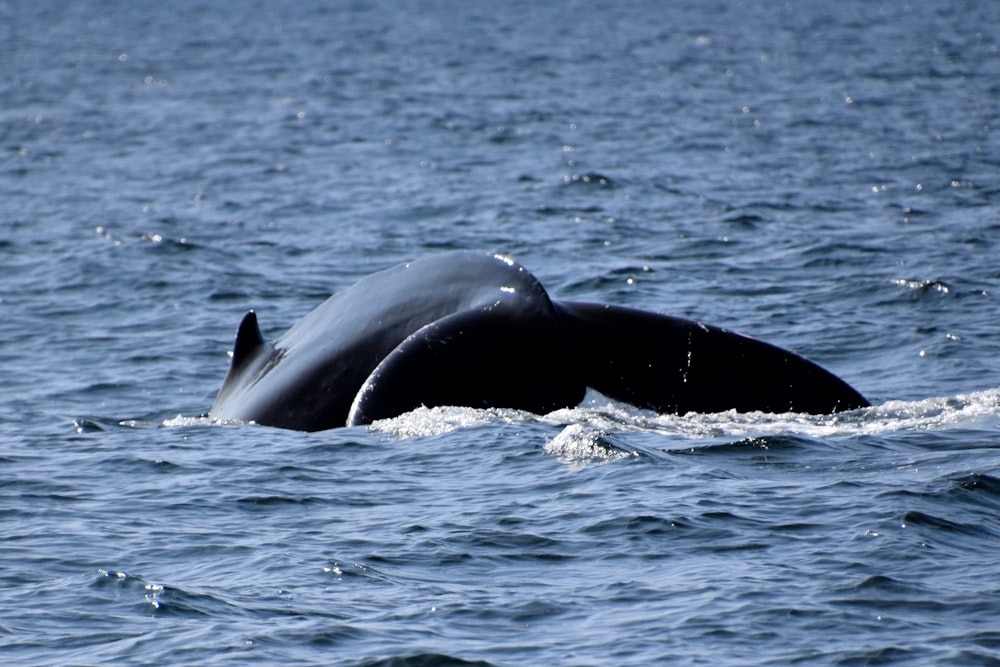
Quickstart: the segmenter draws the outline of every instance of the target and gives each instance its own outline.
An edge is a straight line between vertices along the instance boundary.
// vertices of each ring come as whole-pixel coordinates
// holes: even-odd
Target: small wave
[[[162,427],[174,427],[212,425],[222,423],[217,420],[212,420],[205,416],[189,417],[178,414],[174,417],[164,418],[157,416],[130,418],[92,416],[79,417],[73,420],[72,424],[78,433],[89,433],[111,431],[122,429],[142,429]]]
[[[362,582],[383,585],[392,585],[398,583],[394,578],[382,571],[370,565],[355,562],[347,563],[334,560],[322,568],[324,574],[332,577],[333,581],[338,583],[354,579]]]
[[[544,450],[546,454],[557,456],[562,462],[572,465],[588,463],[607,463],[613,460],[636,456],[637,452],[625,449],[617,445],[610,440],[607,434],[600,430],[590,428],[580,423],[575,423],[567,426],[544,446]]]
[[[985,474],[974,473],[955,480],[956,484],[965,492],[974,492],[996,498],[1000,498],[1000,478]]]
[[[73,420],[73,425],[78,433],[87,433],[117,430],[127,428],[150,428],[160,425],[157,421],[149,419],[137,418],[127,418],[101,417],[91,416],[89,417],[81,417]]]
[[[891,283],[899,287],[904,287],[915,291],[919,293],[924,293],[937,292],[943,294],[949,294],[952,290],[952,286],[945,282],[940,280],[929,279],[925,280],[918,280],[898,278],[891,281]]]
[[[95,590],[112,591],[115,596],[133,600],[135,604],[157,616],[172,615],[199,617],[215,615],[224,612],[244,613],[251,610],[245,609],[216,595],[188,590],[175,586],[149,581],[142,577],[125,571],[100,568],[91,585]]]
[[[119,570],[99,569],[97,578],[93,581],[93,586],[97,589],[111,589],[120,594],[134,596],[138,602],[141,595],[141,603],[155,611],[159,611],[164,604],[164,596],[167,590],[163,585],[146,581],[140,577]]]
[[[81,417],[73,420],[73,426],[78,433],[89,433],[107,431],[113,429],[117,424],[117,420],[110,420],[93,417]]]
[[[859,592],[872,591],[883,594],[907,594],[919,591],[920,587],[914,583],[902,581],[896,578],[885,575],[869,575],[857,581],[849,582],[841,586],[841,590],[855,592]]]
[[[617,184],[605,175],[595,172],[589,172],[585,173],[578,173],[563,175],[563,185],[577,185],[601,187],[612,187]]]
[[[478,660],[472,661],[444,654],[434,653],[418,653],[404,656],[394,656],[371,659],[357,663],[357,667],[464,667],[469,666],[490,667],[493,663]]]
[[[984,525],[963,523],[919,511],[913,510],[905,513],[902,518],[901,527],[918,526],[948,533],[955,533],[962,534],[977,538],[992,538],[996,536]]]

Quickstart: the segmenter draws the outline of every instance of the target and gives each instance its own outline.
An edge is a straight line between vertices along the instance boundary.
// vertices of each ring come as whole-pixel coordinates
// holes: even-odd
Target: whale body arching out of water
[[[208,416],[213,419],[243,421],[305,431],[366,424],[425,406],[504,407],[542,414],[581,403],[588,386],[615,400],[663,413],[738,411],[830,413],[869,406],[867,399],[840,378],[794,353],[743,335],[694,321],[619,306],[553,300],[532,273],[505,256],[473,252],[452,252],[426,257],[370,275],[324,302],[272,343],[263,341],[254,311],[246,313],[237,332],[229,371]]]

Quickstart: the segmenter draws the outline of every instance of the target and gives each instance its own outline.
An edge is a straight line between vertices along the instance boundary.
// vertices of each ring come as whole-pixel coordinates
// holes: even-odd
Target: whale
[[[514,409],[542,415],[581,404],[589,388],[613,400],[664,414],[747,412],[828,414],[868,407],[868,401],[844,380],[792,351],[717,326],[626,306],[552,299],[533,273],[503,254],[457,250],[427,256],[374,273],[328,298],[274,341],[264,341],[255,311],[246,312],[237,329],[228,371],[207,417],[220,422],[245,422],[306,432],[365,425],[424,407],[455,406]]]

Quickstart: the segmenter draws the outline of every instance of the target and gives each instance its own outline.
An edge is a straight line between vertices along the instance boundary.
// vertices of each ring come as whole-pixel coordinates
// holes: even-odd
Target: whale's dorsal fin
[[[235,370],[239,369],[255,356],[258,349],[266,343],[260,332],[256,315],[254,311],[250,310],[244,316],[239,325],[236,336],[231,363],[231,368]]]
[[[238,327],[227,374],[209,414],[213,419],[233,419],[230,415],[218,410],[232,394],[240,395],[240,391],[245,391],[241,384],[249,377],[254,377],[255,368],[259,371],[261,363],[268,358],[266,352],[271,346],[265,343],[259,329],[255,312],[251,309],[243,317]]]

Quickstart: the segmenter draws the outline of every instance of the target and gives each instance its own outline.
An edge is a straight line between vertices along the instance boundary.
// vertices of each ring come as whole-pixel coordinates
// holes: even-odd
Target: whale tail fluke
[[[588,303],[555,302],[587,385],[611,398],[656,411],[672,413],[736,411],[789,412],[825,414],[870,406],[867,400],[847,383],[809,360],[779,347],[727,330],[683,319],[622,307]]]
[[[359,425],[401,414],[421,406],[429,407],[455,405],[485,408],[512,408],[542,414],[561,408],[575,406],[584,398],[585,387],[576,374],[576,361],[565,355],[562,334],[556,321],[546,309],[494,307],[484,309],[473,309],[448,316],[423,327],[406,339],[382,360],[358,392],[347,419],[348,425]]]

